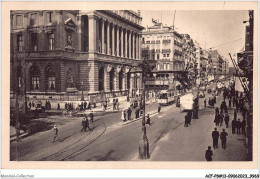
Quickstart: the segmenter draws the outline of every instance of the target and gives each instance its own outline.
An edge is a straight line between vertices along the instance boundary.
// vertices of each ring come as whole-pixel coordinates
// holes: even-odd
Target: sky
[[[249,18],[247,10],[212,10],[208,11],[198,10],[189,11],[185,10],[180,11],[176,10],[174,26],[176,31],[182,34],[189,34],[193,40],[197,41],[203,49],[207,49],[212,48],[212,50],[217,50],[223,56],[229,60],[229,66],[233,66],[228,53],[234,54],[240,52],[244,48],[245,44],[245,26],[249,24],[242,21],[247,21]],[[170,11],[151,11],[143,10],[141,12],[142,22],[142,26],[146,27],[152,25],[152,18],[157,19],[165,25],[172,26],[174,17],[174,10]]]

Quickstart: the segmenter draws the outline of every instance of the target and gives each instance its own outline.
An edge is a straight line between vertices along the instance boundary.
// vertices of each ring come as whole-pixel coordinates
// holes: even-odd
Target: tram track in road
[[[68,156],[62,158],[60,161],[65,161],[69,159],[73,158],[78,155],[82,153],[84,151],[81,151],[91,144],[101,137],[105,132],[107,128],[105,123],[104,122],[100,122],[104,125],[104,129],[100,135],[99,135],[94,139],[90,142],[83,146],[75,152],[73,154],[67,155]]]
[[[55,155],[61,154],[68,151],[69,150],[71,150],[69,148],[71,147],[82,140],[88,136],[91,132],[87,135],[82,137],[73,143],[67,146],[61,150],[55,153],[43,158],[43,159],[40,160],[44,161],[48,160],[47,161],[51,159],[51,158],[57,156]],[[79,132],[77,132],[73,133],[73,134],[68,137],[70,137],[78,133]],[[68,138],[67,136],[66,138]]]

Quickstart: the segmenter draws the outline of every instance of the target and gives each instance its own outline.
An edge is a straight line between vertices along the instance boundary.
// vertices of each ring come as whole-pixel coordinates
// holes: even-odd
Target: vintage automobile
[[[189,93],[185,95],[180,97],[180,107],[181,111],[189,110],[193,110],[195,96],[191,93]]]

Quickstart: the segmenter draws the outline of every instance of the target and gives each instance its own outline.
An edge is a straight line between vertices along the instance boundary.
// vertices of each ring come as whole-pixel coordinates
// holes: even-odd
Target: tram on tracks
[[[167,105],[171,104],[175,102],[175,99],[174,90],[163,90],[159,93],[158,102],[160,105]]]

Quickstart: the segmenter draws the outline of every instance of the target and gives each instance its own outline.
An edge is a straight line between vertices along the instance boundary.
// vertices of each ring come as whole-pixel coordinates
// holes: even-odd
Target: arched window
[[[31,85],[31,90],[39,90],[40,88],[39,83],[40,85],[40,70],[38,66],[34,66],[33,67],[32,66],[30,71]]]
[[[55,74],[54,70],[52,66],[48,66],[46,69],[46,81],[47,89],[50,90],[55,90],[55,85],[56,87],[55,82]]]

